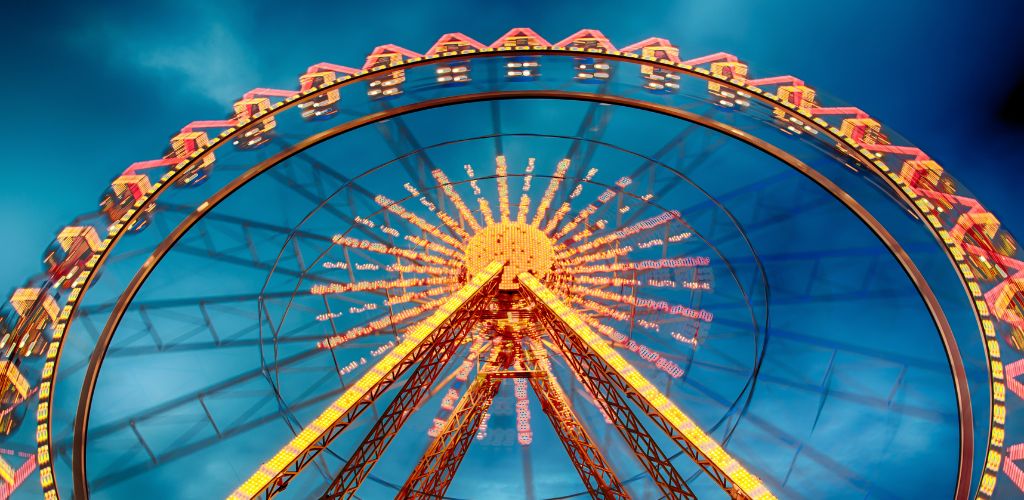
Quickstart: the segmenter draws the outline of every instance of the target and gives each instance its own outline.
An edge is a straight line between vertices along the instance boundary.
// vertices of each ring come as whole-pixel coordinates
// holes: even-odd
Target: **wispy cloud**
[[[158,79],[163,86],[176,88],[202,96],[219,103],[230,103],[259,81],[259,72],[251,50],[247,50],[244,39],[246,18],[245,9],[232,7],[226,4],[184,1],[155,7],[156,12],[121,12],[113,16],[105,16],[102,22],[86,23],[82,31],[72,34],[73,42],[110,65],[129,71],[137,71]],[[159,12],[164,9],[183,10],[195,13],[183,24],[176,15],[177,23],[165,24]]]
[[[130,61],[144,70],[157,72],[169,80],[179,80],[182,87],[221,103],[231,102],[258,80],[256,71],[247,64],[246,52],[227,26],[217,24],[209,26],[189,44],[169,46],[157,44],[124,54]]]

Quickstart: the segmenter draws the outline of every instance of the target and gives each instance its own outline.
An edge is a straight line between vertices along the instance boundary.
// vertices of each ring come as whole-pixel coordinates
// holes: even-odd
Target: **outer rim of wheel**
[[[54,339],[46,356],[37,415],[40,426],[38,461],[41,465],[40,473],[45,495],[56,497],[57,493],[49,452],[52,443],[49,412],[53,397],[50,385],[54,379],[63,345],[63,337],[79,302],[112,249],[131,225],[183,172],[221,144],[243,132],[247,126],[344,85],[364,80],[376,74],[411,67],[429,64],[442,60],[515,55],[571,55],[583,52],[596,54],[604,58],[660,67],[751,93],[753,98],[780,109],[809,126],[850,147],[846,153],[860,163],[873,167],[873,173],[885,179],[887,185],[913,208],[920,219],[928,221],[925,225],[941,243],[970,297],[979,283],[965,274],[966,266],[956,264],[966,252],[961,244],[946,235],[938,219],[932,218],[914,201],[918,198],[883,161],[822,120],[771,94],[737,80],[717,78],[702,68],[615,51],[570,49],[558,47],[534,47],[524,50],[503,48],[474,50],[415,58],[390,67],[358,72],[354,75],[341,77],[333,83],[295,95],[214,138],[208,148],[194,152],[188,160],[177,164],[154,185],[121,220],[111,226],[109,238],[103,242],[99,253],[90,260],[81,278],[73,288],[54,328]],[[993,427],[1001,424],[996,417],[1001,413],[1005,419],[1005,406],[996,403],[990,395],[989,441],[987,455],[990,470],[998,470],[1003,443],[995,443],[991,436]],[[993,338],[993,321],[984,300],[975,298],[971,301],[982,339]],[[988,368],[991,394],[996,391],[995,383],[1002,389],[1002,364],[998,352],[994,353],[987,341],[984,346],[989,360]],[[987,495],[983,488],[991,492],[995,485],[995,475],[985,475],[992,478],[990,484],[980,481],[976,495]],[[967,486],[960,484],[956,491],[966,493]],[[995,469],[990,465],[995,454]]]

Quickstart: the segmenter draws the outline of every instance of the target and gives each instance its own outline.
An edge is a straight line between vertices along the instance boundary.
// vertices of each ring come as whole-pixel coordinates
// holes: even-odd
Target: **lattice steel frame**
[[[702,451],[692,443],[641,394],[619,375],[606,359],[587,345],[563,318],[538,296],[539,291],[548,290],[535,280],[524,282],[521,275],[521,289],[535,306],[538,319],[549,330],[551,338],[559,349],[570,367],[603,407],[631,448],[665,494],[672,498],[679,496],[697,498],[681,478],[678,483],[669,482],[673,474],[678,475],[665,455],[646,431],[633,413],[623,395],[634,403],[665,433],[732,498],[741,499],[750,498]]]
[[[462,344],[479,319],[476,310],[467,309],[467,318],[455,324],[448,330],[452,334],[436,340],[425,353],[425,357],[358,446],[324,493],[323,498],[351,498],[376,464],[399,431],[427,394],[451,358]]]
[[[684,480],[675,469],[668,457],[637,417],[620,391],[620,386],[616,383],[614,375],[599,362],[600,357],[573,342],[559,326],[559,320],[551,318],[550,314],[542,312],[538,314],[541,323],[552,332],[550,336],[561,352],[568,365],[592,394],[610,419],[630,449],[658,487],[666,497],[696,499],[695,495]]]
[[[441,431],[428,448],[400,491],[397,498],[438,498],[443,497],[476,434],[483,416],[490,406],[500,387],[503,377],[492,376],[494,372],[501,370],[510,366],[514,358],[514,353],[507,342],[505,348],[495,348],[490,359],[478,373],[477,377],[457,406],[452,412]]]
[[[493,264],[475,276],[432,316],[419,325],[429,325],[438,315],[447,316],[426,333],[420,342],[414,344],[404,353],[398,352],[405,341],[394,349],[401,357],[379,380],[366,390],[365,394],[346,409],[324,428],[319,430],[319,436],[303,449],[297,451],[289,462],[267,481],[262,480],[261,476],[267,476],[266,470],[271,470],[266,464],[260,468],[246,484],[232,495],[232,497],[250,498],[261,493],[267,498],[271,498],[285,489],[293,478],[309,464],[368,407],[412,366],[427,356],[436,346],[454,342],[455,338],[464,336],[474,322],[473,318],[488,304],[499,283],[502,265]],[[302,432],[315,432],[319,422],[314,422]],[[374,374],[387,357],[368,371]],[[337,402],[322,415],[331,416]],[[291,452],[291,444],[282,451]],[[247,486],[251,490],[243,491]]]
[[[589,494],[594,498],[617,499],[626,499],[630,498],[626,490],[591,437],[578,419],[560,387],[549,371],[540,369],[537,359],[538,349],[529,349],[525,361],[525,367],[529,370],[534,370],[538,375],[529,377],[529,381],[539,399],[541,406],[579,474]]]

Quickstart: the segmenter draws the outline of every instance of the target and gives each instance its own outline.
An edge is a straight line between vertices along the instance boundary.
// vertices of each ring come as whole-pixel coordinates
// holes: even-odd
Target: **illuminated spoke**
[[[571,207],[570,202],[564,202],[556,211],[546,224],[543,230],[545,233],[550,235],[560,222],[565,215],[570,211]]]
[[[597,202],[589,205],[585,208],[573,219],[573,223],[578,224],[585,221],[617,196],[619,192],[613,189],[607,187],[597,198]],[[573,243],[581,240],[593,234],[591,229],[586,224],[583,230],[567,239],[567,243]],[[629,177],[623,177],[616,182],[616,187],[623,190],[633,182]],[[570,233],[572,228],[568,226],[562,230],[560,235],[556,235],[556,240]],[[604,229],[604,224],[603,220],[594,225],[599,229]]]
[[[495,224],[495,219],[494,221],[492,210],[488,201],[486,198],[480,197],[478,200],[481,212],[486,225],[491,226]]]
[[[401,273],[426,274],[433,276],[449,276],[461,274],[461,269],[444,266],[427,266],[408,264],[392,264],[385,267],[388,272]]]
[[[382,195],[378,195],[374,199],[379,205],[412,224],[426,233],[455,248],[462,249],[463,246],[461,242],[444,233],[435,225],[429,223],[418,216],[408,211],[393,201]]]
[[[457,283],[445,286],[437,287],[417,292],[409,292],[398,295],[393,295],[387,298],[384,302],[385,305],[394,305],[417,301],[430,297],[434,297],[451,292],[458,288]]]
[[[588,252],[616,242],[626,237],[632,236],[670,223],[679,217],[679,212],[665,212],[665,213],[652,217],[625,227],[609,234],[594,239],[586,243],[571,247],[565,251],[559,253],[559,258],[567,258],[574,255]]]
[[[706,266],[710,264],[710,259],[702,256],[695,257],[686,257],[667,259],[618,262],[607,264],[602,264],[585,266],[577,265],[571,267],[572,273],[577,274],[608,273],[627,271],[642,271],[662,269],[688,268]]]
[[[626,255],[633,251],[633,247],[629,246],[624,246],[616,248],[573,257],[567,259],[568,266],[573,267],[581,264],[598,261],[615,259]]]
[[[417,317],[440,306],[445,302],[443,298],[423,303],[398,312],[390,313],[386,316],[369,322],[365,325],[352,328],[343,333],[331,336],[319,341],[316,345],[321,348],[334,348],[357,338],[367,336],[381,331],[386,328],[396,327],[403,322]]]
[[[327,285],[318,284],[311,287],[310,292],[315,295],[342,294],[352,292],[373,291],[442,285],[451,285],[457,283],[457,278],[450,276],[433,276],[421,278],[406,278],[390,280],[359,281],[348,283],[331,283]]]
[[[462,239],[468,239],[470,236],[460,224],[449,216],[448,214],[442,211],[434,212],[442,222]]]
[[[564,178],[566,172],[570,165],[570,159],[564,159],[558,163],[555,172],[552,177],[547,188],[544,193],[536,212],[531,223],[532,226],[539,227],[540,223],[544,220],[547,211],[551,204],[560,184]]]
[[[420,262],[425,262],[438,265],[446,265],[449,261],[449,259],[413,250],[404,249],[391,246],[381,243],[367,241],[340,235],[336,235],[331,240],[337,245],[352,248],[361,249],[381,254],[393,255]]]
[[[462,253],[448,248],[440,244],[412,235],[406,235],[405,239],[429,252],[435,252],[451,258],[457,259],[461,257]]]
[[[521,195],[520,200],[518,205],[516,221],[517,223],[524,224],[529,210],[530,200],[529,196],[525,193]]]
[[[432,174],[441,187],[443,191],[455,206],[462,219],[470,226],[474,233],[480,231],[480,225],[461,197],[451,184],[448,178],[441,169],[433,169]]]
[[[503,155],[496,158],[496,173],[498,189],[499,211],[502,223],[510,222],[510,206],[506,159]]]
[[[517,222],[526,223],[529,215],[530,205],[530,201],[529,192],[532,186],[533,173],[535,168],[535,158],[529,158],[527,167],[525,171],[526,174],[523,179],[523,187],[518,210],[517,213]]]
[[[567,288],[572,293],[600,298],[609,301],[636,307],[704,321],[709,322],[713,319],[713,315],[708,311],[675,304],[670,304],[665,301],[638,297],[634,295],[625,295],[595,288],[571,285]]]

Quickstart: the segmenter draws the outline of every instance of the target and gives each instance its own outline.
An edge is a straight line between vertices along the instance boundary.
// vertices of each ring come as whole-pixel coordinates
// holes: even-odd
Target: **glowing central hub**
[[[487,226],[471,237],[466,248],[466,266],[470,277],[479,272],[493,260],[509,262],[503,272],[499,288],[503,290],[515,290],[519,287],[514,281],[515,277],[523,272],[530,272],[539,279],[543,279],[550,272],[554,259],[553,242],[539,229],[528,224],[520,222],[504,222]]]

